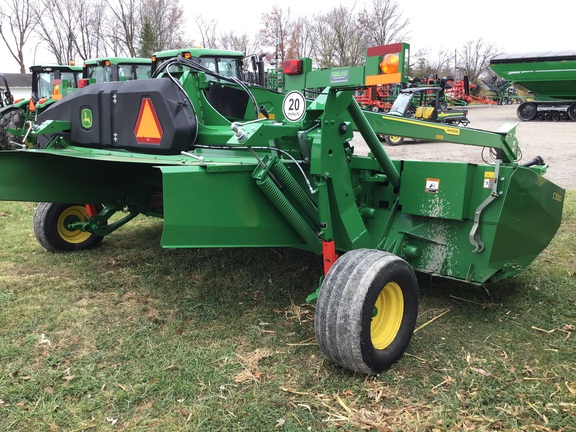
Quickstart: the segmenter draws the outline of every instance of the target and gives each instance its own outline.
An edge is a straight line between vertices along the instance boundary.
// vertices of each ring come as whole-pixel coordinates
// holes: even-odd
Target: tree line
[[[276,65],[288,58],[310,57],[317,68],[362,65],[364,61],[367,47],[409,41],[410,20],[402,14],[398,0],[369,0],[362,6],[337,6],[324,13],[310,17],[293,16],[289,7],[275,6],[260,15],[260,28],[257,34],[250,35],[233,31],[219,31],[218,21],[201,16],[194,17],[194,23],[199,34],[197,40],[185,39],[187,22],[180,0],[93,0],[87,3],[74,0],[5,0],[0,7],[0,36],[12,57],[18,64],[22,73],[26,72],[26,63],[38,47],[42,47],[53,55],[55,64],[68,64],[72,61],[108,56],[121,57],[150,57],[154,52],[197,45],[207,48],[231,49],[251,54],[265,53],[269,64]],[[421,49],[411,54],[411,76],[418,77],[466,75],[473,82],[489,72],[488,60],[498,53],[494,46],[480,39],[463,43],[455,50],[442,49],[435,52]]]

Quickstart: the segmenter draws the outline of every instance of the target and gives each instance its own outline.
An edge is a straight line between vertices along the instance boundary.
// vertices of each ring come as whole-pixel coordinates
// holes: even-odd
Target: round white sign
[[[284,116],[288,121],[292,122],[296,122],[302,119],[306,111],[306,101],[302,93],[298,91],[291,91],[286,95],[284,99],[282,108]]]

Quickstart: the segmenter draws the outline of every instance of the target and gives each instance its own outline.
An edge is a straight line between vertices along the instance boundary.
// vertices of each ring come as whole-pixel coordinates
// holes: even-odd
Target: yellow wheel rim
[[[395,339],[400,327],[402,321],[404,310],[404,304],[402,291],[399,285],[394,282],[389,282],[382,290],[376,300],[374,314],[372,318],[370,331],[372,343],[375,348],[381,350],[385,348]]]
[[[58,233],[62,239],[69,243],[78,244],[83,242],[89,239],[92,233],[79,230],[70,230],[67,226],[71,223],[85,220],[87,213],[86,208],[83,206],[77,205],[66,208],[59,216],[57,224]]]

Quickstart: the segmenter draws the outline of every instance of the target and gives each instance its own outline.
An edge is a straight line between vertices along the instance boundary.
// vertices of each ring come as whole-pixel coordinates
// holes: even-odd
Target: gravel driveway
[[[481,105],[467,107],[470,121],[469,128],[491,131],[495,131],[507,123],[518,123],[516,133],[523,156],[520,163],[528,162],[537,156],[541,156],[549,167],[545,177],[562,187],[571,190],[576,190],[576,122],[572,121],[552,122],[521,122],[516,114],[517,105]],[[392,159],[457,161],[482,164],[482,148],[478,147],[442,142],[414,142],[407,139],[403,145],[391,146],[384,144],[384,148]],[[353,142],[359,154],[366,154],[368,149],[361,137],[354,138]]]

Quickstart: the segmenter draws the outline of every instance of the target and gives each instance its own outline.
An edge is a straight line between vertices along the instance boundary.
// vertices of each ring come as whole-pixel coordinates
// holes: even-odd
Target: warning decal
[[[159,121],[151,99],[149,98],[143,98],[141,104],[137,122],[134,131],[138,144],[160,144],[163,131]]]
[[[426,181],[425,191],[428,193],[438,193],[440,180],[439,179],[431,178],[427,178]]]
[[[483,188],[490,189],[492,189],[494,185],[494,172],[486,172],[485,171],[484,176]]]

